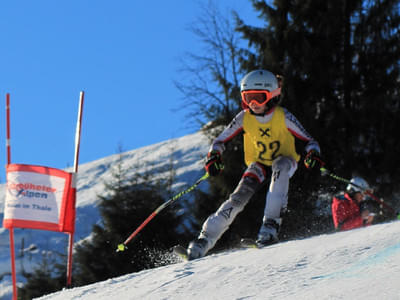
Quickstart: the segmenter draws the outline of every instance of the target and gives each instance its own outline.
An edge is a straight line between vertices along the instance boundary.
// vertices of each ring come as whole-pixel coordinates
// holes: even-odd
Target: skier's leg
[[[202,257],[214,246],[217,241],[228,228],[235,218],[237,214],[243,210],[245,206],[263,181],[265,180],[265,169],[259,164],[253,162],[247,169],[235,190],[230,196],[219,208],[216,212],[208,217],[203,226],[198,238],[190,243],[188,249],[189,258],[192,259]]]
[[[278,241],[278,235],[280,226],[283,220],[280,218],[281,212],[285,211],[287,206],[288,196],[289,180],[297,169],[297,163],[292,157],[281,156],[274,161],[272,167],[272,173],[270,186],[267,194],[263,220],[263,223],[259,232],[257,242],[262,245],[273,243]]]

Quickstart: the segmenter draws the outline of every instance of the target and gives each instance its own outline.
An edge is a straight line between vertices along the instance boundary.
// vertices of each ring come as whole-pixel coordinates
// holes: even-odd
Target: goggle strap
[[[271,92],[271,99],[275,97],[280,95],[281,93],[281,89],[280,87],[276,89]]]

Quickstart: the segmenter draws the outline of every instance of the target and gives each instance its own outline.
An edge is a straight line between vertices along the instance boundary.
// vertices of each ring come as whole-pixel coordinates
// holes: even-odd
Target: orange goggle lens
[[[264,90],[250,90],[242,91],[241,94],[243,102],[244,102],[249,105],[252,103],[254,103],[259,106],[265,105],[268,101],[277,96],[280,95],[281,88],[278,88],[271,92]]]

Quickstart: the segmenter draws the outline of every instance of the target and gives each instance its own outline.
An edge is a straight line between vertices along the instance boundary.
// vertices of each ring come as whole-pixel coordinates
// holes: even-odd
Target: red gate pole
[[[13,300],[17,300],[17,286],[16,277],[15,258],[14,239],[14,235],[13,228],[9,228],[10,244],[11,260],[12,274],[13,292]]]
[[[84,99],[84,91],[80,91],[80,96],[77,122],[75,140],[75,149],[74,166],[74,170],[73,183],[75,190],[76,194],[76,179],[78,170],[79,154],[80,145],[81,127],[82,115]],[[68,256],[67,271],[67,287],[70,287],[72,282],[72,263],[73,249],[74,235],[74,231],[69,234]]]
[[[12,278],[13,290],[13,300],[17,300],[17,285],[16,278],[15,257],[14,237],[14,233],[13,228],[9,228],[10,245],[11,259]],[[11,153],[10,132],[10,95],[8,92],[6,95],[6,139],[7,165],[11,164]]]

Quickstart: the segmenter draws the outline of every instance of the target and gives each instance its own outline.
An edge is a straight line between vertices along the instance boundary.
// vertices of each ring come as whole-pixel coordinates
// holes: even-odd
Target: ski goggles
[[[248,105],[252,104],[253,103],[259,106],[263,106],[264,105],[273,98],[279,95],[280,95],[281,89],[282,88],[278,88],[270,92],[266,90],[246,90],[241,92],[242,100],[244,102]]]

